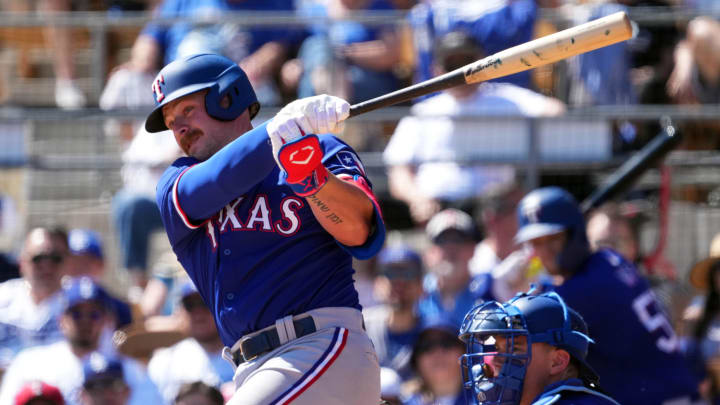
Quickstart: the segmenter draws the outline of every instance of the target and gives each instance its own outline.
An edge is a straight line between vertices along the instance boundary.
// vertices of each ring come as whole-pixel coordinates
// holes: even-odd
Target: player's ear
[[[557,348],[551,352],[550,360],[551,358],[550,367],[550,372],[552,376],[557,375],[564,373],[569,366],[571,362],[571,358],[570,354],[566,351],[562,349]]]
[[[221,99],[219,104],[223,109],[227,109],[230,107],[231,103],[231,95],[229,94],[225,94]]]

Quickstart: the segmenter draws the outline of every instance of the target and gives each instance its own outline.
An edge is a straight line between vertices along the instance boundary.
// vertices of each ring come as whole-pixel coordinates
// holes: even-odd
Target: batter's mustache
[[[183,142],[185,150],[190,149],[189,148],[195,141],[196,140],[203,135],[203,132],[199,129],[191,129],[183,138],[184,142]]]

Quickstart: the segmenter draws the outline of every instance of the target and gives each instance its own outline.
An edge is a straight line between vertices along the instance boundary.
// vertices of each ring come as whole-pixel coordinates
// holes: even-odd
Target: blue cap
[[[378,265],[380,273],[390,278],[398,277],[408,279],[421,278],[423,271],[422,260],[418,253],[409,247],[404,245],[384,247],[378,255]]]
[[[107,356],[97,352],[93,352],[83,363],[84,387],[96,381],[100,380],[115,379],[124,379],[124,375],[122,362],[118,358]]]
[[[101,239],[98,233],[94,231],[86,229],[72,229],[68,235],[68,243],[71,255],[91,255],[103,260],[103,252]]]
[[[82,277],[73,278],[63,284],[63,290],[65,301],[65,309],[70,308],[80,303],[88,301],[95,301],[112,311],[113,306],[106,291],[90,277],[84,276]]]
[[[464,344],[458,337],[458,326],[447,317],[443,315],[424,317],[421,321],[420,331],[413,344],[410,362],[411,367],[416,370],[417,366],[418,356],[425,351],[428,347],[432,347],[440,342],[448,347],[454,346],[464,351]]]
[[[527,194],[520,202],[517,209],[518,215],[518,231],[515,237],[516,243],[523,243],[537,238],[576,229],[584,235],[584,218],[574,197],[568,192],[558,187],[545,187],[533,191]]]

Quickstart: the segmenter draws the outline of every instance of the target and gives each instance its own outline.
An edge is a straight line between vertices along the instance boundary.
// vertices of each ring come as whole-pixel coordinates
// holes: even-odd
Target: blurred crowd
[[[459,358],[466,350],[457,333],[468,310],[487,300],[505,301],[537,284],[554,282],[539,244],[518,237],[521,199],[528,193],[513,165],[472,164],[478,148],[495,141],[490,133],[478,143],[478,128],[463,118],[467,115],[557,117],[571,109],[590,106],[644,104],[720,104],[720,24],[715,1],[687,0],[500,0],[496,1],[390,0],[135,0],[100,1],[40,0],[34,2],[3,0],[4,10],[47,12],[99,9],[118,14],[143,10],[153,16],[134,41],[129,59],[113,64],[97,104],[101,109],[148,108],[154,105],[150,88],[160,67],[178,57],[201,52],[222,53],[243,67],[264,106],[281,106],[295,98],[327,93],[356,103],[453,70],[482,57],[566,27],[541,17],[541,10],[553,10],[571,26],[633,7],[665,6],[694,11],[701,16],[674,24],[637,26],[634,39],[573,58],[567,64],[561,92],[555,84],[559,72],[526,72],[479,84],[462,86],[415,101],[395,128],[382,154],[387,170],[389,197],[404,206],[412,225],[392,230],[393,218],[386,218],[390,232],[386,246],[376,258],[356,264],[356,284],[364,310],[365,326],[380,360],[383,397],[390,404],[465,404]],[[234,391],[232,366],[221,357],[223,346],[208,308],[173,256],[151,257],[151,238],[163,229],[155,199],[155,184],[167,165],[181,154],[171,136],[145,134],[140,122],[112,120],[103,129],[124,141],[122,187],[114,197],[111,217],[120,263],[109,262],[101,235],[95,230],[49,224],[15,236],[22,249],[0,253],[0,405],[56,404],[222,404]],[[688,271],[696,295],[687,306],[671,293],[679,272],[668,257],[641,248],[637,210],[630,201],[595,208],[579,227],[590,251],[614,250],[644,278],[659,302],[648,322],[665,313],[673,323],[661,331],[674,343],[668,350],[681,354],[696,384],[693,401],[720,402],[720,235],[714,239],[708,256]],[[55,102],[60,109],[75,109],[93,105],[77,84],[70,30],[62,26],[48,26],[46,36],[54,52]],[[191,24],[185,21],[167,23],[174,18],[220,17],[229,12],[281,12],[307,18],[308,25]],[[636,150],[656,134],[658,125],[628,122],[616,129],[619,150]],[[715,149],[717,127],[686,126],[686,149]],[[404,23],[364,23],[352,18],[362,12],[395,12]],[[0,230],[14,224],[12,200],[0,195]],[[107,284],[111,273],[128,279],[127,289]],[[588,319],[591,337],[599,333]]]

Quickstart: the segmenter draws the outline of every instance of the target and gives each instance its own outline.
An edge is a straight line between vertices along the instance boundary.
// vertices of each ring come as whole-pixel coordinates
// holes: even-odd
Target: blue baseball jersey
[[[324,152],[323,165],[339,178],[353,182],[366,192],[375,205],[374,227],[364,246],[349,247],[339,244],[317,221],[307,201],[295,195],[284,182],[274,160],[265,129],[263,125],[242,135],[203,163],[189,157],[179,158],[166,171],[158,184],[157,199],[164,225],[174,252],[214,315],[220,336],[225,345],[231,346],[243,335],[271,325],[284,316],[300,314],[320,307],[348,307],[361,309],[353,282],[352,256],[368,259],[379,250],[384,240],[384,226],[360,159],[348,145],[330,135],[318,136]]]
[[[188,22],[178,22],[168,25],[151,22],[143,29],[142,34],[153,38],[164,52],[164,64],[170,63],[178,57],[178,53],[183,42],[194,43],[198,51],[221,53],[238,60],[254,52],[267,42],[277,41],[290,45],[299,43],[304,35],[303,30],[285,26],[258,26],[248,27],[234,35],[227,24],[214,24],[208,27],[201,27]],[[244,11],[257,12],[278,12],[295,13],[292,0],[247,0],[237,1],[215,0],[164,0],[154,12],[154,16],[163,19],[195,17],[212,19],[223,15],[228,12],[240,12]]]
[[[597,391],[592,390],[584,386],[581,380],[577,379],[569,379],[548,385],[540,396],[533,401],[531,405],[619,405],[619,403],[610,397]]]
[[[488,273],[483,273],[472,278],[465,289],[457,293],[454,299],[451,303],[452,307],[448,307],[448,303],[443,298],[440,292],[437,288],[437,282],[434,277],[428,277],[424,282],[425,296],[420,299],[417,306],[419,315],[426,319],[447,319],[457,326],[461,325],[467,313],[474,307],[486,301],[495,300],[492,290],[492,276]]]
[[[415,83],[427,80],[434,76],[432,69],[433,61],[433,47],[435,40],[452,31],[459,30],[468,33],[482,46],[487,56],[531,40],[537,13],[537,5],[535,0],[518,0],[507,2],[485,2],[469,0],[450,2],[421,2],[413,8],[408,18],[413,31],[417,65],[415,75]],[[531,87],[530,72],[521,72],[490,81],[506,82],[527,88]]]
[[[697,381],[691,374],[680,351],[678,339],[664,310],[647,283],[634,266],[612,250],[602,249],[589,257],[582,268],[556,289],[570,307],[578,311],[588,324],[590,336],[596,343],[590,345],[587,360],[600,377],[600,385],[622,404],[660,404],[666,400],[684,397],[690,398],[697,394]]]

